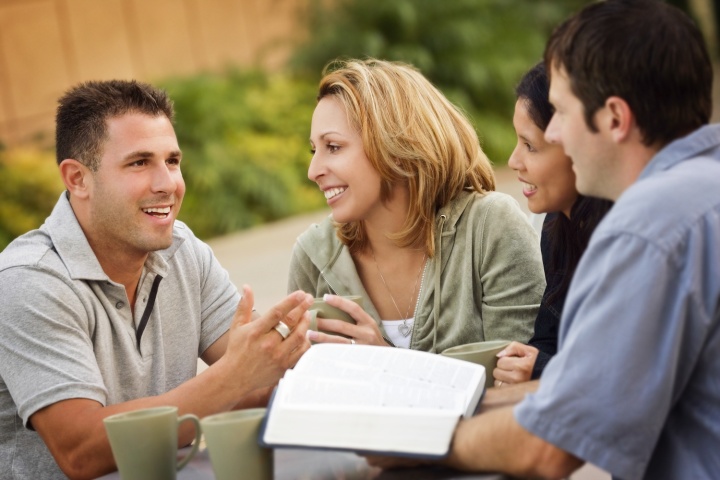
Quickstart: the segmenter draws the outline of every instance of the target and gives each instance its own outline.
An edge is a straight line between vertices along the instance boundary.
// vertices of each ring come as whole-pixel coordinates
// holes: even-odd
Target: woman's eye
[[[327,148],[330,153],[334,153],[339,150],[340,147],[338,145],[334,145],[330,144]]]
[[[316,151],[316,149],[314,148],[310,148],[310,151],[311,155],[315,155]]]
[[[526,142],[524,144],[529,152],[534,152],[535,150],[532,146],[532,145]]]

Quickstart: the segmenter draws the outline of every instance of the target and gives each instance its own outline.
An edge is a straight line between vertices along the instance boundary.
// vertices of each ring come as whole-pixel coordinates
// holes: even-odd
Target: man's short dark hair
[[[139,113],[155,116],[165,115],[171,122],[174,116],[172,102],[164,91],[143,82],[120,80],[92,81],[80,84],[70,89],[60,98],[56,116],[56,155],[58,164],[69,158],[78,160],[93,171],[97,171],[104,142],[107,138],[107,119],[130,113]]]
[[[598,130],[592,118],[609,96],[618,96],[626,101],[634,114],[645,145],[664,145],[708,123],[712,110],[712,66],[701,32],[691,19],[679,9],[659,0],[608,0],[589,5],[558,27],[549,39],[545,52],[545,63],[549,73],[552,67],[564,70],[568,76],[572,91],[584,105],[586,123],[593,132]]]

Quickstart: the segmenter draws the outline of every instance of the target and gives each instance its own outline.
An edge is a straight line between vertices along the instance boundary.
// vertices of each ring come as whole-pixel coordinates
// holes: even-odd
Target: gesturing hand
[[[313,297],[301,291],[296,291],[288,296],[254,321],[252,319],[252,309],[254,302],[254,296],[249,286],[245,285],[243,289],[243,295],[238,305],[229,333],[228,348],[222,360],[232,365],[233,371],[237,373],[228,387],[234,386],[244,391],[274,385],[289,367],[294,366],[298,359],[310,346],[306,333],[309,323],[307,309],[312,303]],[[282,321],[289,329],[286,339],[275,328]]]

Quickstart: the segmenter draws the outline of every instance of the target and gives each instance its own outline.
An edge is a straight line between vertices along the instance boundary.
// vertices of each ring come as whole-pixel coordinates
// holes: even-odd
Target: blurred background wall
[[[90,79],[133,78],[149,81],[172,76],[191,74],[200,71],[218,71],[229,65],[275,68],[285,63],[291,50],[291,40],[303,34],[299,19],[307,1],[301,0],[0,0],[0,143],[15,145],[37,136],[39,132],[51,132],[57,98],[71,85]]]

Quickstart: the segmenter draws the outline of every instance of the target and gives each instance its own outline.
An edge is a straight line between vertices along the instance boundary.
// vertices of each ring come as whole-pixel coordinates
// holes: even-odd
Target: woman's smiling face
[[[543,131],[534,122],[530,116],[526,104],[528,100],[521,98],[516,101],[513,123],[517,137],[517,144],[508,162],[509,166],[518,173],[518,178],[523,184],[523,194],[527,197],[529,210],[535,213],[562,212],[568,217],[578,194],[575,185],[575,175],[573,171],[571,159],[565,155],[562,146],[549,143],[545,140]]]
[[[341,102],[333,96],[326,96],[318,102],[312,118],[310,142],[313,155],[308,171],[308,178],[317,183],[323,192],[332,211],[333,219],[340,223],[348,223],[352,221],[365,220],[383,209],[380,192],[381,188],[381,177],[372,165],[364,152],[362,139],[359,132],[350,125],[345,109]]]

